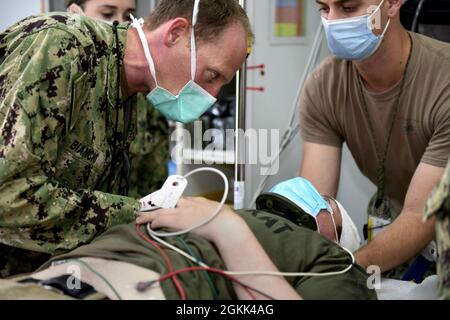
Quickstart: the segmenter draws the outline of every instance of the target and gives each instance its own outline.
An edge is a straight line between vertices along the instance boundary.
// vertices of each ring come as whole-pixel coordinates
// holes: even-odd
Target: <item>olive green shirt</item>
[[[352,261],[348,253],[336,244],[329,241],[317,233],[306,228],[298,226],[283,218],[264,211],[241,211],[240,213],[278,269],[285,272],[307,272],[320,273],[341,271],[347,268]],[[56,257],[51,261],[68,260],[83,257],[94,257],[121,261],[137,265],[157,272],[163,275],[167,273],[168,269],[164,259],[154,247],[140,237],[137,232],[134,224],[112,228],[96,239],[90,244],[79,248],[67,255]],[[374,290],[369,290],[367,286],[367,275],[361,267],[355,265],[347,272],[340,275],[321,277],[294,277],[286,278],[302,297],[306,299],[376,299],[376,294]],[[211,267],[226,270],[225,265],[214,245],[204,239],[192,234],[182,237],[193,253]],[[189,299],[213,300],[214,296],[202,272],[181,273],[178,278]],[[210,274],[219,295],[217,299],[233,299],[237,298],[231,283],[217,274]],[[162,248],[169,257],[175,270],[195,266],[192,262],[179,254],[167,248]],[[168,299],[180,299],[178,293],[172,282],[168,280],[161,283],[161,287]],[[167,238],[166,241],[186,251],[181,242],[176,238]],[[141,230],[146,234],[145,228],[141,226]]]

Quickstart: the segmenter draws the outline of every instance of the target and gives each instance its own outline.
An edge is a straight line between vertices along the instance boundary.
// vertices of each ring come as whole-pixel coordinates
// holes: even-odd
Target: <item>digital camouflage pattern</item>
[[[438,251],[437,271],[440,283],[439,290],[441,299],[450,299],[450,160],[449,162],[444,175],[441,181],[428,200],[425,211],[425,220],[427,220],[434,216],[436,219],[436,239]]]
[[[132,221],[139,204],[135,198],[116,195],[122,186],[121,174],[122,162],[118,161],[134,139],[137,129],[137,118],[136,97],[129,99],[131,103],[123,103],[122,89],[124,75],[122,66],[128,23],[115,27],[83,16],[58,13],[50,13],[25,19],[0,34],[0,277],[6,277],[19,272],[31,271],[51,255],[62,253],[90,242],[93,238],[112,226]],[[160,145],[153,143],[155,148]]]
[[[130,152],[133,164],[131,172],[130,195],[135,198],[141,198],[161,188],[168,175],[169,149],[169,126],[166,118],[150,105],[143,94],[138,94],[137,97],[138,112],[137,117],[137,132],[135,140],[131,143]]]

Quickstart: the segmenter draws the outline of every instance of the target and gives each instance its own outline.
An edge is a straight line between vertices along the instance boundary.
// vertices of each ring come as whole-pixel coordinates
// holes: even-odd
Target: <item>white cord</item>
[[[194,170],[184,176],[185,179],[192,175],[199,172],[212,172],[216,173],[221,176],[224,182],[224,194],[220,203],[218,207],[210,217],[204,221],[185,230],[180,231],[176,232],[164,233],[153,231],[148,223],[147,228],[150,235],[156,239],[155,237],[174,237],[186,234],[190,232],[207,224],[216,218],[223,208],[225,204],[228,195],[229,185],[228,180],[224,173],[218,169],[212,168],[201,168]]]
[[[206,268],[210,268],[209,266],[190,255],[184,251],[174,246],[167,242],[156,236],[152,235],[153,240],[154,239],[161,244],[169,248],[183,256],[202,267]],[[151,236],[151,229],[149,224],[147,224],[147,230],[150,234]]]
[[[291,277],[298,277],[303,276],[320,277],[338,275],[343,274],[347,272],[352,268],[356,261],[354,256],[347,248],[341,247],[343,249],[350,255],[352,259],[352,263],[350,264],[344,269],[340,271],[332,272],[319,273],[297,272],[267,272],[261,271],[237,272],[233,272],[225,271],[229,275],[235,276],[256,275],[276,276]]]
[[[293,272],[277,272],[257,271],[253,271],[235,272],[222,270],[225,274],[232,276],[243,276],[254,275],[271,276],[294,277],[306,276],[317,277],[321,277],[337,275],[343,274],[347,272],[352,268],[356,261],[354,256],[347,248],[341,247],[343,249],[350,255],[352,259],[352,263],[350,264],[344,269],[340,271],[332,272],[321,273]],[[201,267],[206,268],[210,268],[210,266],[200,261],[184,251],[174,246],[159,238],[152,235],[154,239],[163,245],[171,249],[190,260]],[[147,225],[147,229],[150,233],[149,225]]]
[[[227,178],[223,172],[214,168],[200,168],[195,170],[194,170],[184,176],[186,178],[199,172],[213,172],[218,174],[223,178],[224,184],[224,195],[218,207],[210,217],[204,221],[185,230],[171,233],[160,233],[152,230],[149,222],[146,226],[147,231],[153,239],[183,256],[200,266],[206,268],[210,268],[207,264],[203,263],[186,252],[161,239],[161,237],[173,237],[183,235],[203,226],[207,224],[217,217],[217,216],[223,208],[228,195],[228,188],[229,186]],[[255,271],[235,272],[223,270],[227,275],[234,276],[259,275],[268,276],[277,276],[290,277],[309,276],[322,277],[343,274],[349,271],[355,263],[355,257],[347,248],[341,247],[348,252],[352,259],[352,263],[348,267],[341,271],[321,273],[310,273],[300,272],[296,273]]]

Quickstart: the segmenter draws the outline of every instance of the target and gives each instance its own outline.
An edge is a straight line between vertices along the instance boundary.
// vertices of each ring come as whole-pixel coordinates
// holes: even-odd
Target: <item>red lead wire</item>
[[[190,268],[186,268],[172,272],[169,273],[161,277],[161,278],[157,281],[162,282],[177,275],[188,272],[201,271],[206,271],[219,274],[224,277],[240,285],[253,300],[256,300],[256,298],[246,286],[242,284],[239,280],[234,277],[229,275],[222,270],[213,268],[199,267],[188,267]]]
[[[136,230],[139,236],[145,241],[151,244],[164,258],[169,270],[169,273],[163,276],[157,281],[161,282],[171,278],[175,285],[179,293],[182,300],[186,300],[186,295],[183,289],[176,276],[183,273],[197,271],[206,271],[219,274],[228,279],[240,285],[253,300],[256,300],[256,298],[247,287],[234,277],[227,274],[222,270],[213,268],[197,267],[192,267],[179,270],[175,271],[170,259],[167,255],[158,244],[146,236],[140,229],[140,225],[136,225]]]
[[[259,69],[263,70],[265,69],[265,65],[263,64],[258,64],[260,65],[248,66],[245,68],[248,70],[253,70],[257,69],[255,70]]]
[[[167,255],[156,242],[153,241],[144,234],[140,229],[140,225],[136,225],[136,230],[139,236],[144,240],[152,245],[164,258],[170,273],[174,273],[174,269],[170,259]],[[186,300],[186,295],[183,289],[176,276],[176,274],[175,273],[172,277],[171,275],[172,280],[178,291],[180,295],[181,300]]]
[[[265,88],[263,87],[246,87],[246,90],[251,91],[255,91],[264,92],[265,90]]]

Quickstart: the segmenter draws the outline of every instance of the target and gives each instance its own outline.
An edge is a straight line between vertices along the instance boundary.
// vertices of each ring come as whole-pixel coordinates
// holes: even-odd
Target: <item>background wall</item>
[[[137,13],[138,17],[143,17],[147,15],[150,11],[150,9],[155,2],[157,0],[137,0]],[[50,0],[50,7],[52,11],[64,11],[66,10],[65,5],[65,1],[63,0]]]
[[[31,15],[40,13],[42,9],[41,5],[46,3],[46,1],[42,2],[41,0],[14,0],[13,2],[9,1],[0,1],[0,32],[4,30],[16,22]]]

